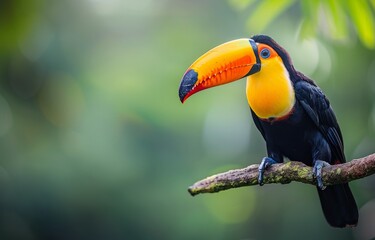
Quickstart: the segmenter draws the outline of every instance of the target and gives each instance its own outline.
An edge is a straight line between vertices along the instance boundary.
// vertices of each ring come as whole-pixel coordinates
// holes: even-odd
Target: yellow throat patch
[[[248,102],[251,108],[259,118],[265,119],[276,118],[281,118],[289,114],[293,108],[295,101],[295,95],[293,86],[289,78],[289,74],[280,57],[279,56],[269,59],[262,59],[261,70],[257,73],[250,75],[247,79],[246,91]]]

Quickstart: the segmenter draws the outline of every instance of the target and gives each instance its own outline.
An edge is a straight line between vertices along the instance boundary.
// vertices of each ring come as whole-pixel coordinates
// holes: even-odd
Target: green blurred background
[[[336,229],[329,227],[323,216],[315,187],[298,183],[249,187],[191,198],[186,189],[195,181],[215,173],[260,162],[265,153],[264,142],[252,122],[244,91],[245,80],[197,94],[181,106],[177,92],[181,76],[190,64],[207,50],[226,41],[262,33],[270,35],[289,51],[297,68],[315,80],[331,100],[343,132],[348,160],[375,152],[375,61],[373,20],[375,1],[321,1],[269,0],[265,1],[243,0],[218,1],[148,0],[138,1],[124,0],[50,0],[2,0],[0,6],[0,239],[114,239],[371,239],[375,239],[375,177],[370,177],[350,183],[361,213],[358,227],[354,229]]]

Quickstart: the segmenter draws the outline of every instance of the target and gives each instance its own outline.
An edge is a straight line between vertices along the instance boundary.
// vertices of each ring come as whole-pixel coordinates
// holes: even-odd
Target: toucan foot
[[[322,178],[322,168],[330,165],[329,163],[321,160],[316,160],[313,167],[313,175],[316,179],[317,183],[317,186],[322,190],[323,190],[327,187],[325,186],[324,186]]]
[[[258,169],[259,173],[258,180],[258,182],[260,186],[264,185],[263,180],[263,176],[266,169],[273,164],[278,163],[275,160],[269,157],[264,157],[261,162]]]

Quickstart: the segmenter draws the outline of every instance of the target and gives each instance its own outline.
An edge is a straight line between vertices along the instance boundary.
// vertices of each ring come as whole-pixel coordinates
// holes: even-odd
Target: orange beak
[[[231,41],[218,46],[212,49],[203,55],[194,62],[185,73],[181,81],[179,91],[179,96],[182,103],[191,95],[205,89],[235,81],[252,74],[260,71],[260,62],[256,43],[251,39],[240,39]]]

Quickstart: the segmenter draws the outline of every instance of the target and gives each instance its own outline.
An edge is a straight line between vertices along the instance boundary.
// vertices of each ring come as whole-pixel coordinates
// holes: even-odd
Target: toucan
[[[313,167],[313,174],[316,179],[318,193],[324,215],[328,223],[334,227],[351,227],[356,226],[358,219],[358,209],[352,193],[347,183],[328,186],[324,186],[322,179],[322,168],[331,164],[345,163],[344,147],[342,134],[336,118],[329,101],[323,92],[311,79],[295,69],[291,59],[286,50],[270,37],[265,35],[256,35],[252,37],[234,40],[215,47],[197,59],[187,70],[182,78],[179,89],[179,97],[182,103],[192,95],[202,90],[231,82],[247,77],[246,96],[254,123],[266,142],[267,155],[262,160],[259,166],[258,184],[263,186],[263,175],[267,168],[273,164],[283,162],[285,157],[292,161],[299,161]]]

